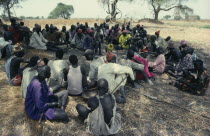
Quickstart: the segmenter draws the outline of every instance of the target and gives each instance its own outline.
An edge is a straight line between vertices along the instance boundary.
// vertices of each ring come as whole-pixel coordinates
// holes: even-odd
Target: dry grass
[[[173,87],[168,85],[170,81],[168,76],[164,74],[156,79],[154,87],[143,83],[141,89],[137,90],[133,90],[129,88],[127,103],[119,106],[122,110],[123,126],[121,130],[117,135],[122,136],[134,136],[146,135],[151,136],[155,135],[174,136],[190,135],[195,136],[206,136],[210,135],[210,120],[202,117],[200,114],[210,117],[210,89],[205,96],[201,97],[191,95],[180,91]],[[37,135],[38,128],[37,126],[37,122],[29,120],[24,112],[24,101],[21,97],[20,87],[11,87],[6,81],[6,76],[4,72],[4,61],[0,60],[0,94],[1,92],[0,101],[0,135]],[[195,22],[196,26],[185,26],[185,23],[188,24],[189,22],[174,22],[166,21],[164,25],[158,25],[146,23],[140,23],[146,25],[147,29],[150,34],[157,30],[161,30],[161,34],[164,38],[169,35],[177,42],[183,39],[190,41],[190,45],[197,48],[196,53],[206,62],[206,66],[209,67],[210,57],[209,49],[210,43],[209,37],[210,31],[209,29],[199,29],[197,26],[204,25],[209,25],[209,22]],[[65,135],[84,136],[88,135],[85,131],[85,127],[81,121],[77,117],[77,113],[75,107],[78,103],[85,104],[85,102],[82,98],[76,97],[68,97],[71,98],[67,107],[67,112],[70,118],[70,122],[66,124],[47,121],[43,123],[43,130],[42,135]],[[58,26],[67,25],[67,26],[80,20],[61,20],[42,20],[31,21],[26,21],[26,25],[31,24],[28,26],[32,27],[34,23],[45,25],[47,23],[52,23]],[[54,53],[43,51],[27,50],[26,58],[35,55],[39,55],[41,58],[46,57],[50,59],[54,57]],[[73,50],[69,50],[65,56],[65,60],[70,54],[77,54],[81,59],[82,52]],[[179,107],[183,107],[196,112],[197,114],[188,111]],[[81,20],[85,22],[87,21],[92,23],[96,20]],[[161,101],[155,100],[156,98]],[[164,101],[166,102],[159,102]]]

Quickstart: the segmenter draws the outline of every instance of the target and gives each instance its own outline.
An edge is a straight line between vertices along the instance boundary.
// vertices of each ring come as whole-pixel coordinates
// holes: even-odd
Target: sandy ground
[[[154,136],[158,135],[171,136],[206,136],[210,135],[210,90],[208,90],[207,94],[201,97],[192,95],[178,90],[174,87],[169,85],[171,81],[169,77],[165,74],[156,78],[153,86],[143,83],[141,84],[142,88],[138,90],[134,90],[130,88],[126,87],[128,99],[126,104],[119,105],[122,111],[122,117],[123,125],[121,131],[116,135],[121,136],[138,136],[142,135],[147,136]],[[21,94],[20,87],[12,87],[6,82],[6,78],[4,66],[4,60],[0,60],[0,94],[1,92],[0,101],[0,135],[22,135],[26,136],[31,135],[61,135],[84,136],[90,135],[85,132],[85,127],[81,121],[77,117],[77,113],[75,107],[77,103],[85,104],[85,102],[82,98],[76,97],[69,97],[70,99],[67,110],[70,120],[68,124],[47,121],[43,123],[43,130],[41,134],[37,122],[28,119],[24,112],[24,99],[22,99]],[[195,48],[199,57],[205,61],[205,66],[210,70],[210,29],[199,28],[206,25],[210,25],[210,21],[196,22],[188,22],[166,21],[164,25],[159,25],[141,22],[146,28],[149,34],[153,34],[156,30],[161,30],[161,36],[166,37],[170,35],[174,41],[178,44],[180,40],[184,39],[188,41],[189,45]],[[64,25],[70,26],[74,22],[82,21],[80,20],[75,20],[72,22],[55,20],[53,21],[45,20],[45,22],[35,21],[29,21],[25,23],[32,27],[35,22],[39,24],[53,23],[60,27]],[[54,54],[46,51],[40,51],[28,50],[26,56],[39,55],[42,57],[54,58]],[[82,52],[75,50],[69,50],[67,54],[65,54],[65,60],[71,54],[77,54],[81,59]],[[96,20],[81,20],[85,23],[85,21],[93,23]]]

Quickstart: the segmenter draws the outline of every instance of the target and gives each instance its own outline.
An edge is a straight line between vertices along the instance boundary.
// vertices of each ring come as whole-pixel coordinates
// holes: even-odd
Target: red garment
[[[149,64],[147,60],[143,58],[136,55],[135,54],[134,59],[136,59],[131,61],[136,62],[135,60],[139,61],[140,62],[144,65],[144,71],[147,77],[150,78],[155,77],[155,74],[151,72],[149,72]],[[144,79],[144,78],[140,72],[136,72],[136,79]]]
[[[14,32],[13,35],[13,43],[15,44],[20,42],[19,38],[20,40],[20,33],[16,32],[13,31],[15,31],[13,27],[9,29],[8,32]]]

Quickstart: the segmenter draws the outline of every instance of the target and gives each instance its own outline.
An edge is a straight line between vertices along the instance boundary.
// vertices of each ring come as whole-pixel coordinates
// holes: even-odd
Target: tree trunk
[[[159,17],[159,11],[155,11],[155,19],[153,20],[158,21]]]
[[[8,6],[7,4],[6,9],[8,13],[8,17],[10,21],[11,18],[11,15],[9,5]]]

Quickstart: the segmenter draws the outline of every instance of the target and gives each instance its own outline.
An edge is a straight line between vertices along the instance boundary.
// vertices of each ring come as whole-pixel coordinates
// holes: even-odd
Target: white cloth
[[[26,68],[23,72],[22,82],[21,86],[22,96],[24,99],[26,97],[27,89],[28,86],[33,78],[38,75],[38,74],[37,70],[29,71],[32,69],[30,68]]]
[[[112,94],[116,92],[119,88],[120,87],[125,85],[127,80],[126,75],[127,74],[129,75],[132,80],[134,80],[134,74],[131,68],[126,66],[122,66],[118,64],[110,63],[106,63],[104,64],[100,66],[99,65],[98,72],[98,80],[102,79],[102,78],[107,80],[108,82],[109,89],[109,93]],[[121,84],[119,83],[122,82]]]
[[[31,37],[30,39],[30,43],[29,46],[34,48],[37,49],[43,50],[47,50],[46,43],[49,41],[47,40],[43,37],[43,36],[41,32],[39,32],[39,34],[36,32],[34,32]]]
[[[65,69],[68,69],[69,66],[66,60],[50,60],[48,63],[48,65],[51,69],[51,76],[48,82],[49,87],[50,87],[52,92],[53,91],[60,89],[60,87],[64,85],[63,82],[64,84],[63,79],[64,75],[63,74],[63,69],[67,68]]]
[[[68,86],[67,90],[68,90],[70,94],[74,95],[78,95],[82,93],[83,92],[82,83],[82,75],[81,70],[79,65],[77,68],[73,68],[71,65],[69,70],[68,77]]]
[[[87,127],[86,131],[89,133],[93,134],[95,136],[105,135],[110,135],[117,134],[119,130],[120,130],[122,125],[121,121],[121,117],[120,113],[116,112],[116,108],[117,106],[116,101],[115,101],[115,105],[113,109],[113,116],[110,122],[110,128],[106,123],[104,119],[104,113],[103,108],[101,104],[100,99],[99,101],[99,105],[95,110],[90,113],[89,113],[88,117],[85,121],[86,125],[87,123]],[[113,95],[112,94],[112,98],[115,100],[115,99]],[[99,96],[97,96],[98,100],[99,98]]]
[[[0,60],[2,56],[1,49],[2,49],[7,45],[12,43],[6,41],[5,40],[2,36],[0,39]]]

